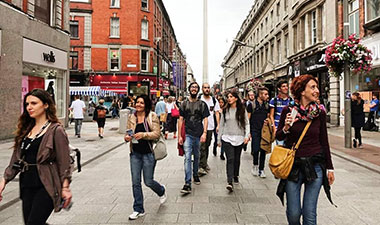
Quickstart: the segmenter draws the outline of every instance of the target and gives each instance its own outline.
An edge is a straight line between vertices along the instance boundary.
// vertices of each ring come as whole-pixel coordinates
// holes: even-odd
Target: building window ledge
[[[141,11],[149,13],[151,12],[146,8],[141,8]]]
[[[120,39],[120,36],[111,36],[108,38],[113,39]]]
[[[378,17],[369,21],[364,24],[364,28],[371,30],[379,30],[380,28],[380,17]]]
[[[110,6],[110,9],[120,9],[120,6]]]
[[[142,41],[151,41],[149,39],[141,38]]]
[[[78,37],[70,37],[71,40],[80,40],[80,38]]]

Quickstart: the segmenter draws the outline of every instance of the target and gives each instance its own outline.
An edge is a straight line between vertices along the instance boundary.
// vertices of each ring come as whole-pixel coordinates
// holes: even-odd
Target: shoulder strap
[[[312,120],[310,120],[306,125],[298,141],[294,149],[297,150],[303,139],[305,135],[311,124]]]
[[[216,98],[212,96],[212,98],[214,106],[215,108],[216,102]]]

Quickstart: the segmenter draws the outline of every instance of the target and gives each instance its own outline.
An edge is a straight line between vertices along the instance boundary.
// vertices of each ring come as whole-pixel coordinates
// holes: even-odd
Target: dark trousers
[[[243,149],[243,144],[238,146],[234,146],[230,143],[228,142],[222,141],[222,147],[224,150],[227,158],[226,163],[227,183],[232,183],[234,177],[238,177],[239,175],[241,157],[242,147]]]
[[[362,145],[361,129],[361,127],[355,128],[357,127],[354,128],[355,134],[355,139],[358,139],[359,145]]]
[[[266,156],[266,152],[260,147],[261,138],[261,134],[257,133],[252,133],[251,150],[252,150],[253,160],[253,165],[259,165],[259,170],[264,170],[265,160]]]
[[[52,212],[54,208],[53,201],[47,192],[44,187],[40,188],[24,188],[20,191],[23,193],[21,194],[23,214],[24,221],[26,225],[45,225],[47,220]]]
[[[376,111],[370,111],[369,114],[368,119],[369,123],[374,124],[375,124],[375,121],[377,113]]]
[[[206,142],[202,143],[201,142],[200,151],[200,158],[199,167],[205,169],[206,169],[207,165],[208,165],[207,163],[209,152],[209,147],[211,143],[212,136],[213,130],[207,130]]]

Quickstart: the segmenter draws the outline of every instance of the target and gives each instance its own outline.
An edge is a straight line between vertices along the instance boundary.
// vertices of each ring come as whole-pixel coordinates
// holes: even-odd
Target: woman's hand
[[[70,203],[72,198],[72,194],[69,188],[67,187],[63,187],[62,190],[62,199],[66,200],[65,201],[63,207],[64,208],[66,208]]]
[[[293,124],[298,121],[298,118],[295,118],[294,121],[291,115],[291,113],[288,113],[286,117],[285,122],[284,130],[287,131],[290,129],[292,122]]]
[[[327,177],[328,177],[329,184],[330,186],[334,183],[335,179],[334,172],[332,171],[328,171]]]
[[[183,144],[183,139],[179,134],[178,139],[178,143],[179,145],[183,145],[184,143]]]
[[[144,137],[144,133],[143,132],[139,132],[134,135],[134,136],[136,140],[139,140],[143,138]]]
[[[249,142],[249,138],[244,138],[244,144],[247,144]]]
[[[132,139],[132,137],[128,135],[125,135],[124,139],[126,142],[130,142]]]
[[[0,182],[0,202],[2,199],[2,193],[5,188],[5,184],[6,186],[5,182],[4,177]]]

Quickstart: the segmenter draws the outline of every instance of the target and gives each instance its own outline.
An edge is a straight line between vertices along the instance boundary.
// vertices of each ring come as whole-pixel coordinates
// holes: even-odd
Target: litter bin
[[[127,125],[128,116],[130,113],[134,113],[135,109],[131,107],[128,107],[125,109],[120,110],[119,127],[119,133],[125,134]]]

